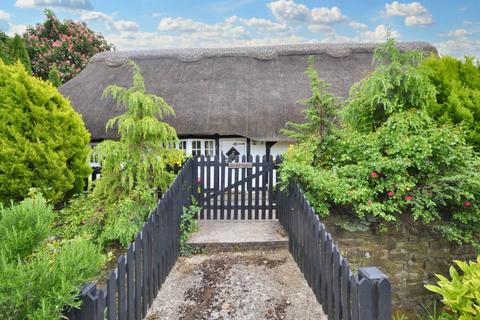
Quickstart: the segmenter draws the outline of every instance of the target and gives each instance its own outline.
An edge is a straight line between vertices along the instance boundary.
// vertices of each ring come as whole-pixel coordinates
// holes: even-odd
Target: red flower
[[[393,191],[389,191],[387,194],[388,197],[390,197],[394,196],[395,193]]]
[[[375,171],[372,171],[371,173],[371,177],[376,178],[378,175],[379,174]]]
[[[464,201],[464,206],[468,207],[472,204],[471,203],[470,201]]]
[[[413,197],[409,195],[405,197],[405,200],[408,201],[412,201],[413,199]]]

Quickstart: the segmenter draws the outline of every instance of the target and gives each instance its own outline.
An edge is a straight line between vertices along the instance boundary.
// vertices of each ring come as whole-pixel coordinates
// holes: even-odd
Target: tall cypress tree
[[[10,40],[10,39],[5,33],[0,31],[0,59],[3,60],[4,63],[8,63],[11,61],[9,61],[7,52]]]
[[[28,73],[31,74],[32,72],[31,64],[28,52],[25,47],[25,44],[22,38],[17,34],[11,40],[8,49],[8,53],[11,63],[15,63],[19,60],[24,66]]]
[[[314,67],[315,60],[312,55],[308,61],[308,65],[305,73],[310,81],[311,96],[307,99],[298,102],[308,107],[303,110],[305,119],[304,123],[287,122],[286,128],[281,130],[282,133],[299,141],[304,141],[312,138],[320,138],[324,137],[333,125],[333,121],[340,106],[340,101],[333,95],[327,91],[329,84],[319,78],[318,73]]]

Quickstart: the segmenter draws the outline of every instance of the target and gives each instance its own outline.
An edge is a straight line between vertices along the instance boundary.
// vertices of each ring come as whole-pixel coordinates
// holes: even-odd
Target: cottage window
[[[192,143],[192,152],[191,152],[193,156],[201,156],[202,154],[202,141],[200,140],[193,140]]]
[[[180,142],[179,140],[178,147],[181,151],[182,150],[186,151],[187,149],[187,141],[185,140],[181,140]]]
[[[213,157],[215,155],[214,150],[214,141],[212,140],[205,140],[204,143],[204,152],[205,156],[209,156]]]
[[[177,148],[183,150],[187,153],[192,155],[196,157],[203,156],[201,155],[213,157],[215,154],[215,141],[212,139],[183,139],[178,142]]]
[[[91,167],[101,167],[101,164],[100,155],[95,151],[96,143],[91,143],[90,145],[91,149],[89,162]]]

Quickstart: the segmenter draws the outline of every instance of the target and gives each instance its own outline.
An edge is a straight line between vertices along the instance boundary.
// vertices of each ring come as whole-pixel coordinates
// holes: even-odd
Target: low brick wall
[[[473,249],[466,246],[458,246],[450,243],[437,235],[432,234],[425,226],[413,221],[407,216],[402,217],[403,222],[398,230],[391,228],[387,232],[363,231],[349,232],[335,225],[335,217],[331,216],[324,222],[344,256],[348,259],[353,268],[368,266],[376,266],[389,276],[392,286],[393,306],[394,310],[409,314],[418,312],[426,302],[432,301],[434,296],[424,288],[424,284],[436,281],[435,273],[448,274],[448,269],[453,259],[466,260],[476,257]]]

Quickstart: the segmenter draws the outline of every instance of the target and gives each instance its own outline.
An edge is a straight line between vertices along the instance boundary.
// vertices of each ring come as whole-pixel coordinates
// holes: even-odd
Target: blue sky
[[[470,55],[480,56],[480,0],[450,1],[443,0],[405,1],[364,1],[238,0],[234,1],[218,0],[175,1],[129,0],[0,0],[0,30],[11,34],[22,32],[27,25],[32,25],[43,20],[43,9],[47,7],[53,9],[59,17],[85,21],[94,30],[100,32],[120,50],[185,47],[206,47],[263,45],[318,41],[323,42],[378,42],[384,40],[387,34],[401,41],[423,40],[434,44],[442,54],[448,54],[457,56]]]

